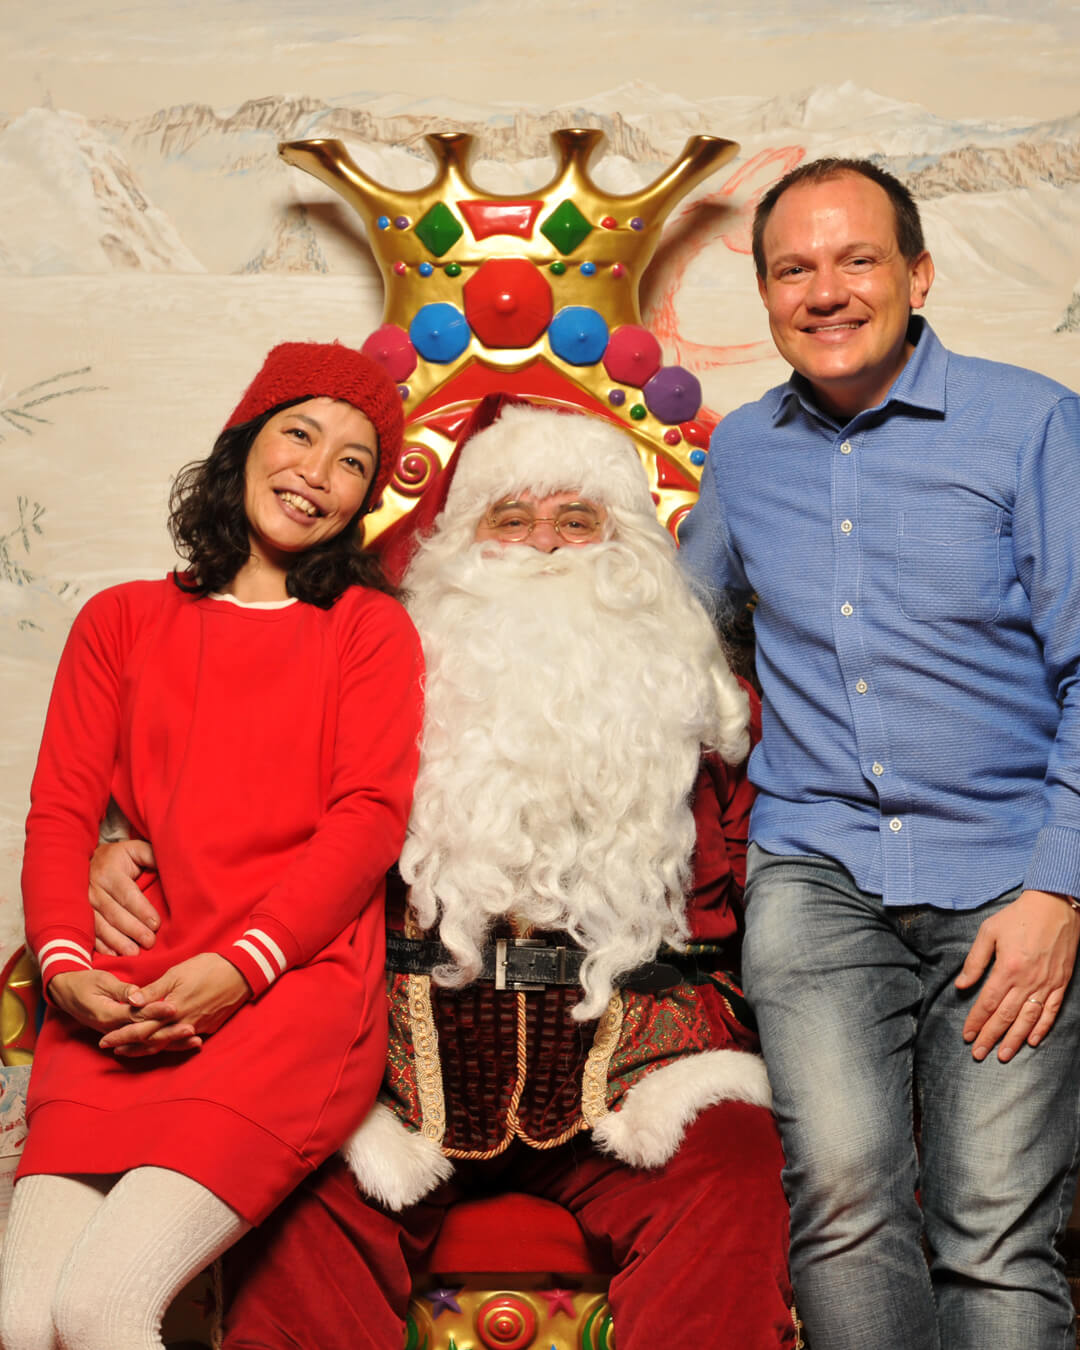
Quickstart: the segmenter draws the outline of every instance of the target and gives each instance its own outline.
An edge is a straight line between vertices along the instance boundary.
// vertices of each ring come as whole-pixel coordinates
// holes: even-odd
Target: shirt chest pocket
[[[990,506],[970,506],[952,509],[920,509],[900,513],[897,544],[899,608],[906,617],[924,621],[991,622],[999,613],[1002,595],[1001,562],[1003,511]]]

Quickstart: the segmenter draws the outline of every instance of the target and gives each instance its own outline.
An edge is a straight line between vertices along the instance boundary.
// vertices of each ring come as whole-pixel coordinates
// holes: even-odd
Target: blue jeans
[[[1066,1350],[1074,1346],[1073,1310],[1057,1242],[1067,1223],[1076,1183],[1080,1119],[1080,981],[1074,976],[1055,1026],[1036,1051],[1025,1046],[1010,1063],[973,1061],[960,1029],[978,989],[961,993],[952,984],[983,920],[1015,898],[1016,890],[970,912],[884,907],[880,897],[861,892],[845,870],[825,858],[775,856],[751,847],[743,974],[757,1016],[786,1157],[784,1183],[791,1205],[791,1269],[797,1304],[813,1350]],[[913,1099],[921,1114],[921,1170],[913,1136]]]

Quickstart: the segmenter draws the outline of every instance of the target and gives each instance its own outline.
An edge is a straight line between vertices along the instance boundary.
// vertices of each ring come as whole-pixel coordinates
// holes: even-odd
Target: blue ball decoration
[[[695,449],[690,452],[689,458],[692,465],[700,467],[705,463],[706,457],[706,452],[701,449]]]
[[[599,312],[588,306],[566,306],[554,316],[548,329],[548,340],[554,354],[571,365],[583,366],[594,364],[600,360],[607,346],[609,335],[607,324]]]
[[[385,215],[382,215],[377,218],[376,225],[381,230],[385,230],[389,228],[391,222],[389,217]]]
[[[444,302],[425,304],[418,310],[409,327],[409,337],[420,356],[429,361],[442,364],[453,361],[464,352],[471,338],[471,331],[462,311],[454,305]]]
[[[423,277],[430,277],[434,270],[433,266],[430,262],[424,261],[419,264],[418,269],[419,274]]]
[[[589,277],[595,275],[596,269],[596,263],[587,260],[580,265],[580,270],[583,275]]]

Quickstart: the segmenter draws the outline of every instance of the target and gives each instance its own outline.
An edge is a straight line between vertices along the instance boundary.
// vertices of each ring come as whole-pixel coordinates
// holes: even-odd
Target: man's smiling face
[[[899,251],[894,207],[882,187],[861,175],[846,173],[824,182],[799,184],[782,193],[767,221],[763,237],[766,271],[758,283],[778,351],[813,387],[821,407],[846,419],[881,402],[913,350],[906,337],[911,309],[921,309],[933,279],[933,264],[927,251],[908,261]]]

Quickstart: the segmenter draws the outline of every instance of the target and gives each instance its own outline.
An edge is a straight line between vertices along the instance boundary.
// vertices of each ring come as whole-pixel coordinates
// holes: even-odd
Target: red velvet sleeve
[[[340,660],[339,702],[330,789],[324,814],[310,840],[219,952],[239,968],[257,995],[284,971],[309,959],[348,926],[374,897],[382,898],[382,878],[401,852],[417,768],[422,708],[422,658],[418,636],[403,608],[390,600],[347,596],[338,602],[337,622]]]
[[[697,837],[693,867],[693,880],[688,912],[692,940],[716,942],[732,937],[737,932],[745,879],[750,813],[755,791],[746,774],[746,761],[737,766],[728,766],[717,754],[703,755],[693,801]],[[750,729],[751,748],[759,742],[761,731],[760,701],[754,690],[740,680],[749,695],[751,712]]]

